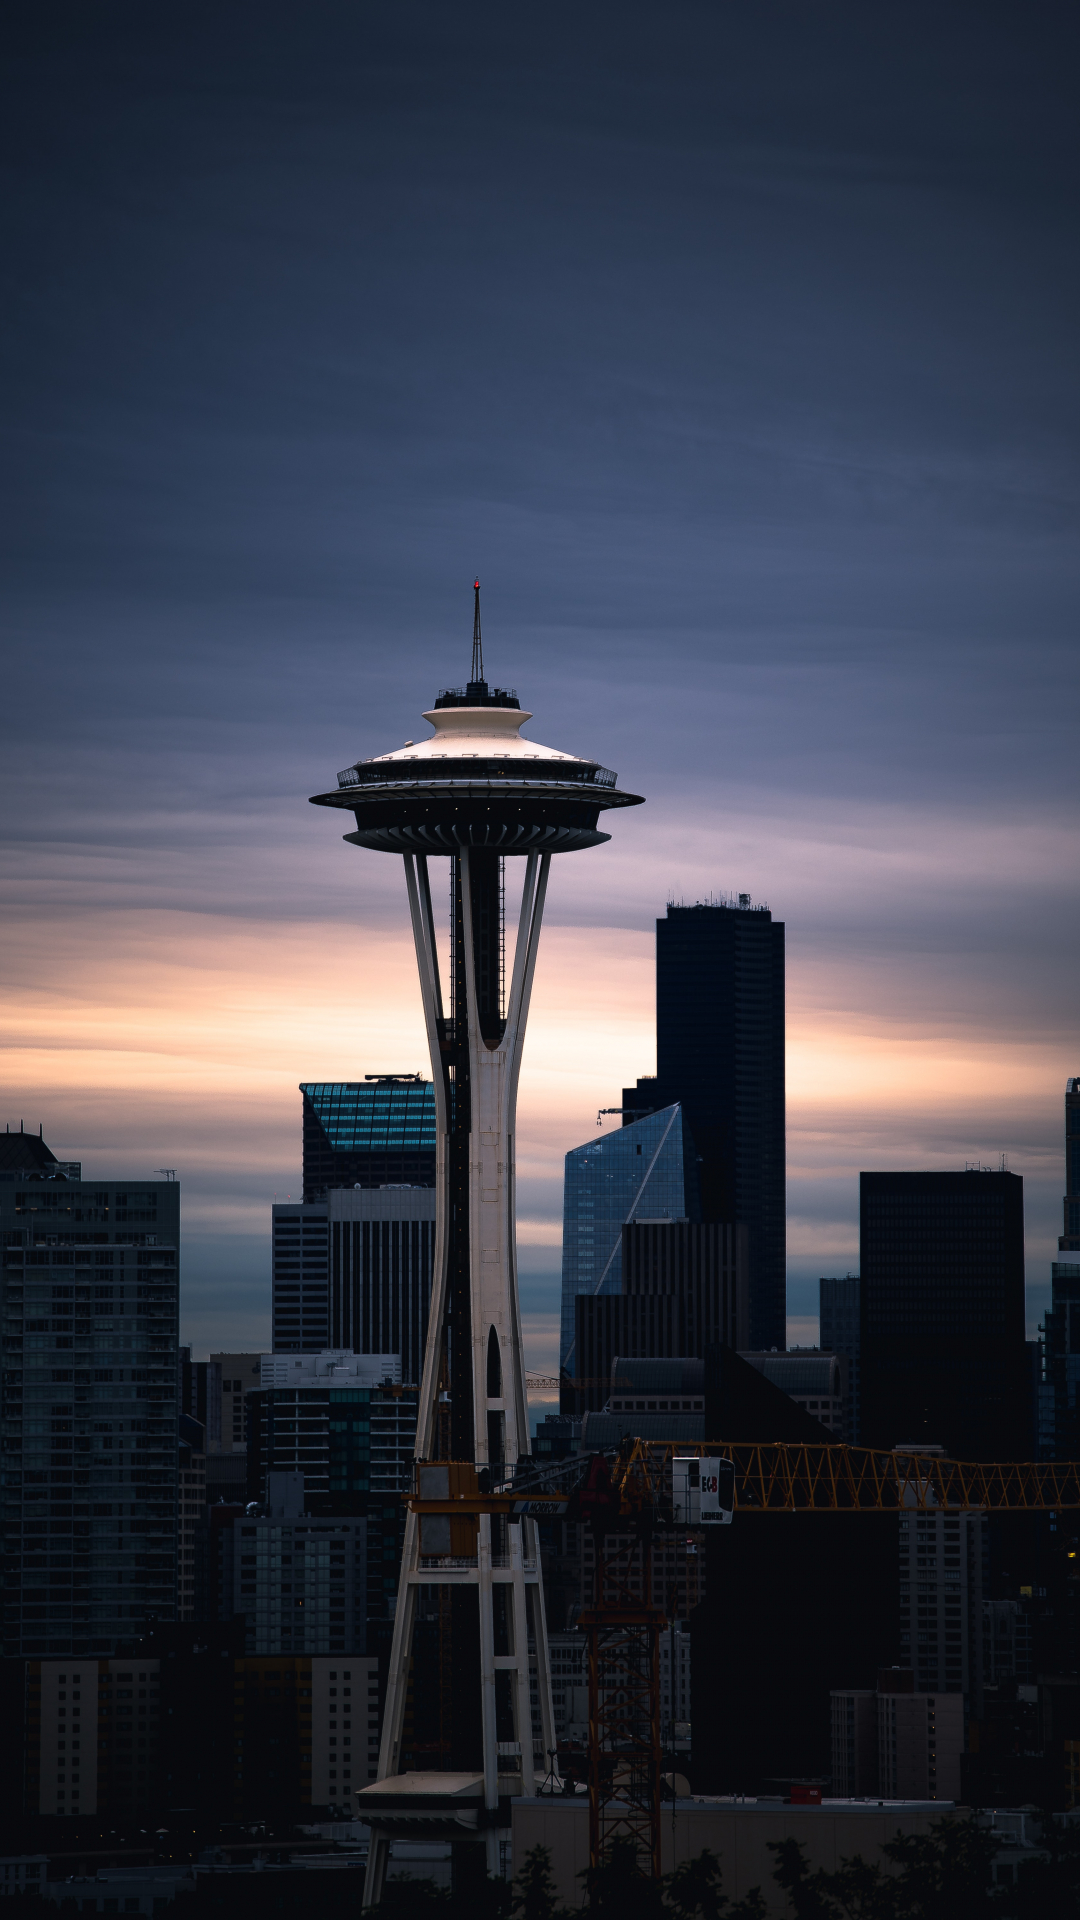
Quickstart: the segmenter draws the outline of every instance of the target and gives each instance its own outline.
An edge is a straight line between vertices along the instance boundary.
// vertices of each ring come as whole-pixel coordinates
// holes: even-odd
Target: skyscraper
[[[402,1381],[419,1386],[427,1338],[434,1255],[436,1210],[434,1187],[334,1190],[328,1197],[330,1288],[330,1345],[363,1354],[392,1352],[400,1356]]]
[[[1065,1168],[1064,1231],[1058,1241],[1058,1259],[1051,1264],[1052,1305],[1045,1318],[1045,1394],[1048,1450],[1061,1459],[1076,1458],[1080,1435],[1080,1076],[1066,1081],[1065,1106]]]
[[[564,1190],[560,1366],[565,1373],[575,1374],[575,1302],[578,1295],[619,1294],[622,1290],[622,1237],[624,1225],[645,1219],[667,1221],[697,1216],[695,1151],[686,1131],[678,1104],[598,1137],[566,1154],[564,1166]]]
[[[321,1199],[333,1188],[376,1188],[387,1185],[435,1186],[436,1114],[433,1085],[418,1075],[369,1075],[361,1082],[303,1084],[303,1192],[306,1203]]]
[[[843,1277],[820,1277],[819,1282],[819,1343],[822,1349],[844,1357],[848,1364],[844,1402],[843,1438],[846,1444],[856,1444],[859,1438],[860,1358],[860,1284],[858,1276],[849,1274]]]
[[[749,1230],[751,1345],[757,1350],[786,1347],[785,1074],[785,929],[764,906],[752,906],[749,895],[739,894],[737,904],[668,905],[666,918],[657,922],[657,1074],[622,1092],[624,1112],[629,1119],[644,1109],[680,1103],[698,1155],[701,1217],[706,1220],[744,1223]]]
[[[1059,1240],[1059,1251],[1080,1251],[1080,1077],[1073,1077],[1066,1081],[1065,1114],[1066,1191],[1063,1205],[1063,1232]]]
[[[1023,1180],[1003,1170],[959,1172],[863,1172],[860,1177],[861,1269],[861,1439],[868,1446],[941,1445],[952,1457],[972,1459],[1023,1459],[1030,1445],[1026,1372]]]
[[[3,1652],[10,1655],[106,1656],[141,1633],[149,1617],[172,1620],[176,1611],[179,1376],[178,1353],[180,1187],[174,1180],[69,1180],[40,1160],[19,1168],[10,1144],[0,1176],[0,1233],[5,1354],[3,1385],[5,1456],[2,1514],[8,1582],[4,1596]]]
[[[272,1341],[273,1352],[320,1352],[329,1347],[328,1206],[325,1198],[313,1203],[277,1203],[272,1206]]]

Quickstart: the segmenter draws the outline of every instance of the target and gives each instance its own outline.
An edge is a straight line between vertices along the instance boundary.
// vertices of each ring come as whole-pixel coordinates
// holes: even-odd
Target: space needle
[[[345,768],[334,791],[313,796],[313,804],[352,813],[356,829],[343,836],[351,845],[403,857],[433,1077],[437,1129],[436,1226],[432,1294],[416,1436],[418,1489],[433,1498],[505,1480],[531,1451],[516,1267],[514,1170],[518,1080],[551,856],[596,847],[611,837],[596,827],[601,812],[641,804],[641,797],[618,790],[615,774],[592,760],[551,749],[521,735],[531,717],[512,691],[489,686],[484,674],[479,586],[476,580],[471,678],[464,688],[443,690],[423,718],[433,729],[429,737]],[[483,1841],[488,1872],[498,1872],[512,1796],[534,1792],[544,1755],[555,1743],[536,1519],[483,1514],[470,1520],[407,1515],[377,1779],[358,1796],[358,1813],[373,1823],[364,1905],[380,1900],[392,1834]],[[442,1771],[402,1770],[408,1688],[418,1610],[425,1610],[438,1641],[438,1686],[445,1697]],[[448,857],[450,870],[449,970],[443,985],[429,871],[431,856]],[[504,870],[509,855],[525,860],[516,942],[508,976],[504,934]],[[530,1698],[530,1640],[541,1713],[535,1739]]]

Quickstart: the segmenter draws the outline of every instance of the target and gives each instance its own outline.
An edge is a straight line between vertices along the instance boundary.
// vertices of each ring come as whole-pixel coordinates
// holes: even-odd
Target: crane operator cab
[[[672,1462],[673,1509],[675,1524],[693,1527],[730,1524],[733,1516],[734,1500],[734,1462],[727,1457],[675,1457]]]

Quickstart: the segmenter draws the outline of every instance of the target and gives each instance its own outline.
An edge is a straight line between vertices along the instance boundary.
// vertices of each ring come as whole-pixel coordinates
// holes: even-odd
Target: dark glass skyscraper
[[[1030,1449],[1026,1363],[1023,1180],[1007,1172],[973,1170],[961,1172],[862,1173],[860,1177],[861,1263],[861,1439],[864,1445],[937,1444],[958,1459],[1023,1459]]]
[[[698,1152],[701,1213],[703,1220],[745,1224],[749,1231],[750,1309],[749,1345],[755,1349],[786,1348],[785,1067],[785,928],[766,908],[752,906],[748,895],[738,895],[738,905],[668,906],[666,918],[657,922],[657,1075],[623,1091],[624,1118],[632,1119],[644,1109],[680,1102]]]

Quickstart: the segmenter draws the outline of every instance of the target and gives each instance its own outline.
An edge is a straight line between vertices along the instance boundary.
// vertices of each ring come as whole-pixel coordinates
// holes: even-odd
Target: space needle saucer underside
[[[370,849],[398,853],[455,854],[465,847],[484,848],[505,855],[577,851],[604,843],[611,836],[596,829],[600,811],[640,804],[639,797],[581,777],[577,770],[562,780],[468,779],[367,780],[313,797],[313,803],[353,812],[357,830],[343,836],[349,843]]]

